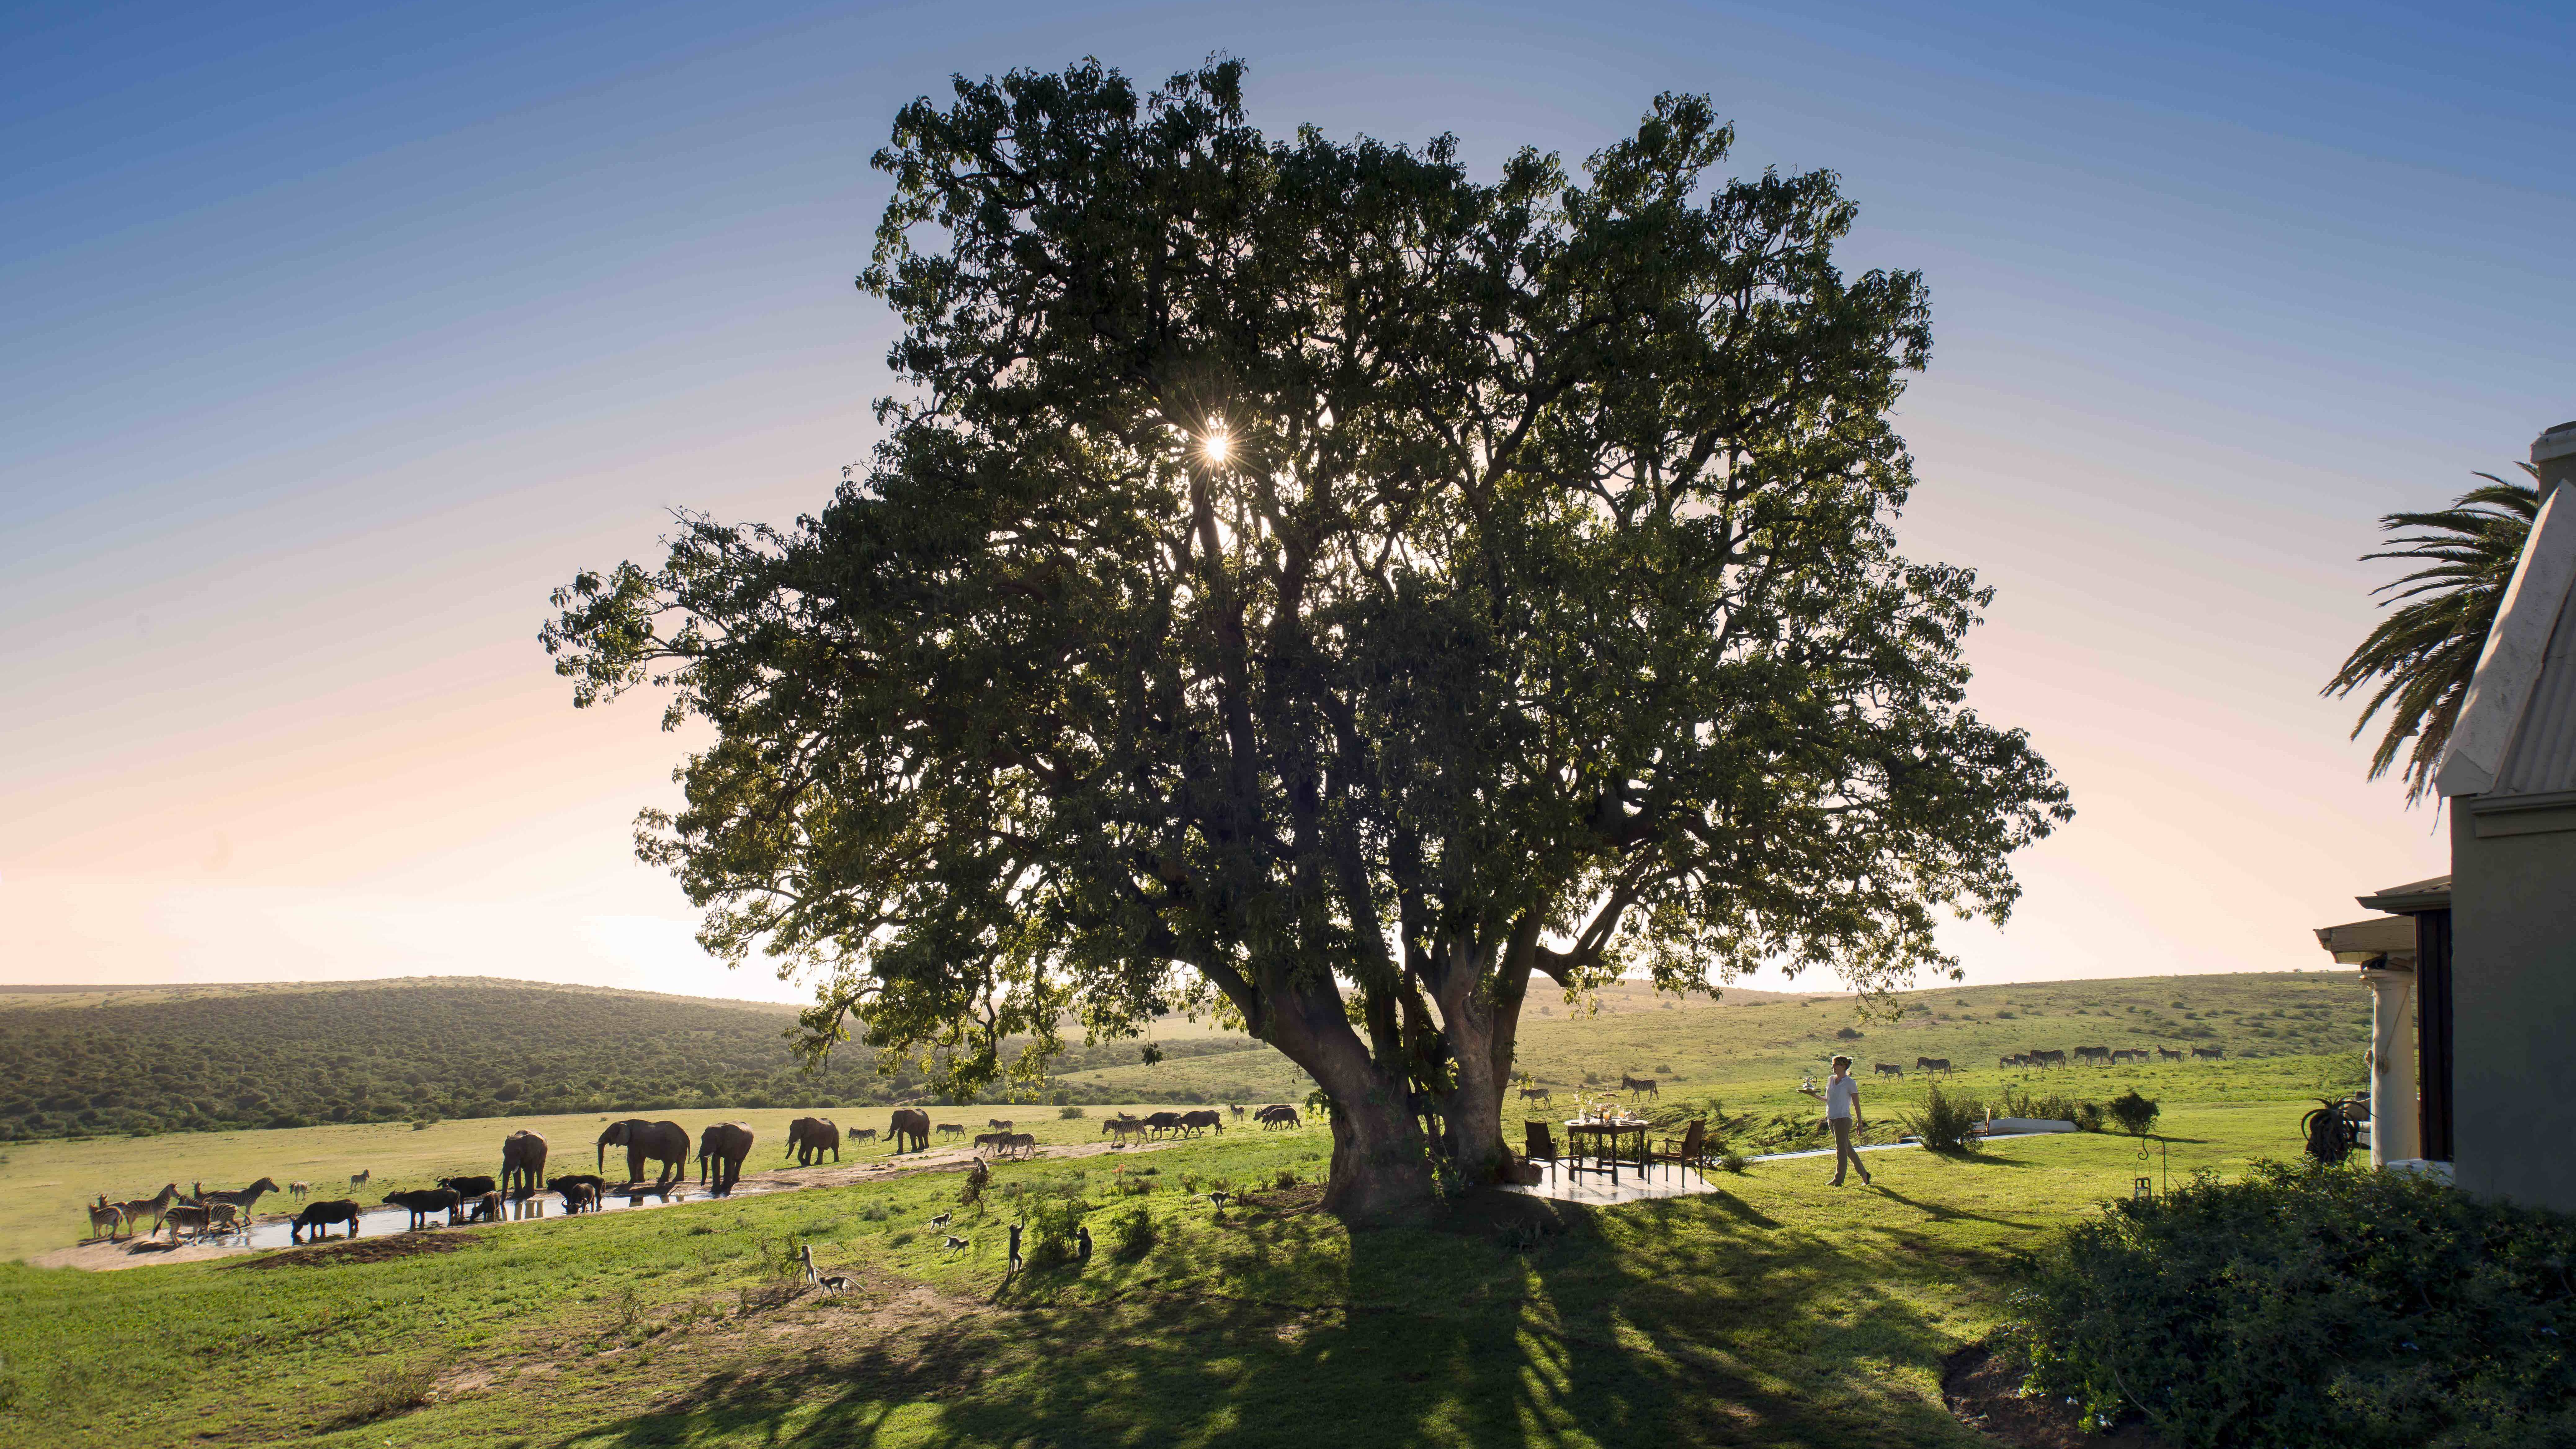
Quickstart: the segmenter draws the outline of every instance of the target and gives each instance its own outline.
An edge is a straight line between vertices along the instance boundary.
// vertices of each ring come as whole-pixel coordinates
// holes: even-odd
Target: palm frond
[[[2412,806],[2432,789],[2432,776],[2457,720],[2483,647],[2540,503],[2535,470],[2533,484],[2513,483],[2483,471],[2473,475],[2486,481],[2438,511],[2390,513],[2379,520],[2389,545],[2361,557],[2425,565],[2372,591],[2390,611],[2351,654],[2321,693],[2341,698],[2376,682],[2351,734],[2357,740],[2385,707],[2388,716],[2368,774],[2377,780],[2406,752],[2407,801]]]

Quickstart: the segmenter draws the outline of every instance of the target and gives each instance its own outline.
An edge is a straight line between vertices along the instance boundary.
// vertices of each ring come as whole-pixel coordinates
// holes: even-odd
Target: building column
[[[2372,1134],[2371,1161],[2374,1168],[2420,1156],[2413,996],[2414,972],[2384,968],[2364,969],[2361,977],[2374,993],[2375,1009],[2369,1061],[2372,1087]]]

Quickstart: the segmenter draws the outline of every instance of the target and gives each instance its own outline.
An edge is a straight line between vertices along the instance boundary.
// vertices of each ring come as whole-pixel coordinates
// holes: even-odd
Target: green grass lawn
[[[1295,1135],[1240,1132],[1151,1153],[1002,1165],[982,1208],[959,1211],[969,1250],[951,1256],[926,1219],[958,1204],[958,1174],[457,1232],[457,1251],[332,1266],[173,1265],[105,1274],[0,1266],[0,1442],[61,1445],[288,1442],[360,1445],[1168,1445],[1242,1443],[1969,1445],[1936,1392],[1942,1355],[1989,1332],[2004,1314],[2015,1255],[2042,1233],[2127,1193],[2142,1168],[2133,1141],[2087,1134],[2006,1142],[1969,1161],[1898,1151],[1873,1156],[1878,1190],[1830,1189],[1822,1160],[1759,1164],[1710,1195],[1565,1215],[1570,1225],[1514,1252],[1485,1209],[1429,1225],[1356,1233],[1310,1210],[1328,1139],[1312,1127]],[[2174,1177],[2294,1151],[2300,1073],[2334,1075],[2333,1058],[2174,1069],[2164,1115]],[[1089,1265],[1004,1277],[1004,1229],[1032,1193],[1077,1192],[1102,1248]],[[862,1284],[855,1294],[765,1304],[757,1294],[798,1241]],[[1131,1263],[1110,1256],[1110,1218],[1141,1203],[1163,1231],[1160,1247]],[[352,1144],[427,1171],[440,1144],[392,1146],[399,1133]],[[433,1387],[427,1404],[359,1422],[369,1405],[401,1401],[405,1373]],[[1252,1196],[1224,1214],[1196,1195],[1219,1181]],[[1048,1138],[1096,1137],[1098,1119],[1053,1123]]]

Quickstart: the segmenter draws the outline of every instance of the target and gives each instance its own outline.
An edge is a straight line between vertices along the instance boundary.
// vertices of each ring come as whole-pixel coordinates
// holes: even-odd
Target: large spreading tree
[[[906,107],[877,163],[896,183],[862,287],[903,319],[880,445],[819,513],[783,530],[684,516],[662,564],[578,577],[543,636],[585,705],[652,681],[713,739],[680,769],[686,808],[645,816],[638,843],[710,911],[700,939],[729,960],[765,953],[819,979],[810,1037],[927,1056],[953,1091],[1036,1069],[1066,1023],[1131,1035],[1157,1013],[1203,1002],[1292,1058],[1332,1099],[1332,1208],[1365,1217],[1425,1200],[1439,1149],[1472,1173],[1498,1158],[1518,1020],[1534,975],[1567,992],[1640,971],[1668,989],[1708,988],[1758,964],[1829,968],[1866,991],[1955,967],[1933,932],[1942,914],[2004,916],[2017,894],[2007,857],[2069,817],[2064,790],[2025,739],[1966,710],[1961,642],[1989,597],[1966,570],[1900,558],[1890,530],[1914,480],[1888,413],[1930,344],[1917,274],[1842,275],[1832,257],[1854,214],[1829,173],[1718,179],[1732,136],[1703,98],[1671,96],[1575,176],[1525,150],[1479,181],[1446,136],[1419,148],[1255,131],[1230,60],[1144,93],[1098,64],[956,84],[952,102]]]

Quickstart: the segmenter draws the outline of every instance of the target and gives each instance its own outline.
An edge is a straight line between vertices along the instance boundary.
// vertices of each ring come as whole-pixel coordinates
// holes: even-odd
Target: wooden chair
[[[1556,1163],[1559,1157],[1549,1125],[1541,1120],[1527,1120],[1525,1124],[1526,1130],[1526,1149],[1524,1156],[1529,1160]]]
[[[1694,1119],[1687,1125],[1684,1135],[1678,1140],[1666,1138],[1663,1150],[1652,1153],[1653,1161],[1674,1163],[1685,1166],[1703,1168],[1708,1165],[1705,1124],[1705,1119]]]

